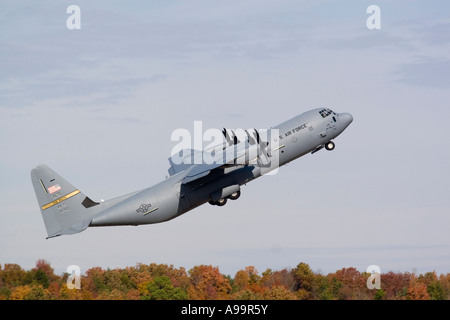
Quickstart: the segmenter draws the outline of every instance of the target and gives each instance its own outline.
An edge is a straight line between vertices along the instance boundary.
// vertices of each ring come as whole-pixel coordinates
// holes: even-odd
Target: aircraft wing
[[[183,179],[183,185],[208,175],[213,170],[220,167],[229,167],[237,165],[244,165],[256,159],[260,153],[256,144],[250,145],[244,141],[237,144],[226,146],[226,145],[203,151],[188,149],[184,149],[181,157],[180,154],[176,154],[169,158],[171,166],[168,171],[171,176],[180,172],[187,170],[187,174]]]
[[[211,171],[212,170],[220,167],[224,165],[220,163],[214,163],[212,164],[202,164],[192,165],[192,166],[188,173],[184,178],[182,184],[186,184],[192,181],[196,180],[200,178],[208,175]]]
[[[184,149],[178,153],[173,155],[168,159],[171,166],[168,170],[168,173],[172,176],[178,173],[188,169],[194,166],[195,161],[193,161],[199,157],[203,157],[203,152],[198,150],[190,149]]]

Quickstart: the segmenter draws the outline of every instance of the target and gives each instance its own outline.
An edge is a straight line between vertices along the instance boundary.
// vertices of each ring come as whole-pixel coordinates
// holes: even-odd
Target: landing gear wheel
[[[232,193],[229,197],[229,199],[233,200],[237,200],[240,196],[241,192],[239,191]]]
[[[227,202],[227,199],[225,198],[221,199],[220,198],[217,202],[216,200],[216,205],[220,206],[224,206]]]
[[[334,150],[335,146],[334,142],[330,141],[326,143],[325,146],[326,150],[330,151]]]

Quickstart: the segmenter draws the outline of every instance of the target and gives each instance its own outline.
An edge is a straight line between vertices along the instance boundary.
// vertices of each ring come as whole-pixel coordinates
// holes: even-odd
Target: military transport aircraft
[[[154,186],[106,201],[95,202],[47,166],[41,165],[31,170],[31,178],[47,232],[49,238],[63,235],[79,233],[88,227],[151,224],[170,220],[208,202],[213,205],[224,206],[228,199],[235,200],[241,195],[241,186],[297,158],[309,153],[313,154],[323,148],[332,151],[335,147],[333,140],[347,128],[354,119],[350,113],[338,113],[326,108],[318,108],[301,114],[268,130],[264,136],[259,129],[245,130],[245,135],[237,135],[234,130],[223,129],[223,143],[208,150],[181,150],[169,158],[170,166],[169,171],[170,177]]]

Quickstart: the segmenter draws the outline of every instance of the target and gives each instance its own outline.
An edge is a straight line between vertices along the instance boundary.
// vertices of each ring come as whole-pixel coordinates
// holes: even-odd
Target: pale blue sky
[[[446,148],[450,93],[450,5],[441,1],[376,1],[381,9],[381,30],[366,29],[368,1],[276,1],[272,0],[234,1],[0,1],[0,189],[3,207],[0,214],[0,264],[15,263],[30,269],[38,259],[47,259],[59,273],[75,263],[83,270],[95,266],[115,268],[153,262],[186,267],[202,264],[218,266],[223,273],[234,275],[236,271],[252,264],[260,271],[293,267],[303,260],[316,271],[329,272],[352,265],[362,271],[374,263],[383,271],[450,272],[449,200],[450,149]],[[205,205],[167,223],[135,227],[90,228],[80,234],[48,240],[29,176],[31,168],[44,162],[93,199],[106,199],[150,186],[165,178],[171,149],[177,143],[169,141],[172,131],[179,128],[193,129],[194,120],[203,120],[203,128],[263,128],[273,126],[307,110],[321,106],[352,113],[355,121],[336,141],[336,150],[305,156],[281,168],[277,175],[264,177],[243,187],[241,199],[221,208]],[[81,30],[66,29],[67,7],[73,3],[81,7]]]

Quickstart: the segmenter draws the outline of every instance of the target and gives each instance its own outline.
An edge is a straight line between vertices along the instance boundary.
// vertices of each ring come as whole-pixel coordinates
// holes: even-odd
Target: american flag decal
[[[57,185],[54,185],[48,188],[49,193],[52,194],[55,192],[59,191],[61,188],[59,184],[55,184]]]

